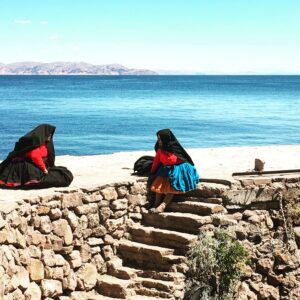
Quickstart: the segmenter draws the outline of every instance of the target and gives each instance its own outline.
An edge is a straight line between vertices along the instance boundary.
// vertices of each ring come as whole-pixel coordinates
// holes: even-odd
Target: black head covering
[[[32,150],[38,147],[45,142],[51,133],[51,139],[46,144],[48,152],[48,160],[49,166],[54,166],[55,157],[55,153],[53,141],[53,137],[56,127],[49,124],[41,124],[26,134],[22,137],[16,142],[15,147],[13,151],[9,153],[8,158],[9,159],[23,155],[27,152]]]
[[[174,154],[183,161],[186,161],[193,165],[194,165],[193,161],[189,155],[181,145],[178,141],[175,136],[170,129],[163,129],[157,132],[157,136],[159,136],[162,142],[162,150],[167,151]],[[156,141],[155,147],[155,151],[159,150],[159,145]]]

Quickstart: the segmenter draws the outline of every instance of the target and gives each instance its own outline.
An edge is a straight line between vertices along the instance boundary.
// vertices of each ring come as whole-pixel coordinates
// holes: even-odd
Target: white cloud
[[[25,20],[14,20],[14,23],[22,25],[27,25],[32,23],[32,21],[31,20],[27,20],[23,19]]]
[[[51,40],[58,40],[59,36],[58,38],[58,35],[54,35],[56,34],[52,35],[48,38]]]
[[[48,21],[42,21],[41,20],[40,25],[47,25],[48,23]]]

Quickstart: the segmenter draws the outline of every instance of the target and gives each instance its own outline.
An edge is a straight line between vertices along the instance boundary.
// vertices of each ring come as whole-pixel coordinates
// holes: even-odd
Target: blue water
[[[137,150],[152,149],[156,139],[155,132],[162,128],[171,128],[183,145],[190,148],[227,146],[285,144],[300,144],[300,76],[115,76],[0,76],[0,159],[5,158],[8,152],[12,150],[17,139],[40,123],[50,123],[56,126],[55,143],[57,154],[85,155]]]

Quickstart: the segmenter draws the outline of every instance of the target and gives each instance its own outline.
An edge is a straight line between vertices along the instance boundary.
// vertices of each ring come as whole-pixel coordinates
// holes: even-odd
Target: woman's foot
[[[160,213],[164,212],[164,211],[166,208],[166,203],[162,202],[164,203],[161,203],[157,208],[153,208],[149,211],[152,213]]]

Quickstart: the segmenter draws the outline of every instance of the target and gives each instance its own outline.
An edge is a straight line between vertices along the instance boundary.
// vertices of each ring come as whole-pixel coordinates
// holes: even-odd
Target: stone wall
[[[60,295],[70,295],[75,299],[80,299],[80,291],[89,291],[97,288],[97,274],[106,273],[106,262],[116,255],[115,242],[124,236],[127,220],[139,221],[142,217],[143,207],[146,202],[146,195],[145,182],[125,182],[114,185],[103,186],[92,190],[83,190],[62,193],[51,197],[44,197],[13,203],[3,203],[0,208],[0,299],[6,300],[11,299],[19,300],[26,299],[55,299]]]
[[[99,290],[98,274],[106,274],[109,261],[116,256],[117,241],[128,236],[126,230],[128,224],[139,223],[147,212],[146,206],[146,183],[142,181],[120,183],[87,190],[66,191],[54,196],[26,200],[16,203],[5,203],[0,206],[0,299],[7,300],[13,299],[18,300],[61,299],[84,300],[82,292]],[[224,206],[226,212],[212,214],[199,230],[212,232],[217,228],[224,228],[243,243],[251,255],[251,264],[243,274],[243,280],[238,287],[238,299],[276,299],[296,300],[300,292],[300,219],[285,220],[295,228],[290,237],[296,244],[287,246],[284,220],[282,214],[280,204],[291,199],[299,204],[300,192],[299,177],[259,181],[239,179],[233,182],[201,183],[196,190],[185,195],[188,200],[199,201],[205,198]]]
[[[217,226],[223,228],[242,243],[250,254],[250,264],[244,272],[242,279],[237,288],[236,299],[243,300],[269,299],[278,300],[300,300],[300,176],[288,176],[263,178],[259,177],[249,178],[239,178],[235,181],[222,181],[222,183],[202,183],[198,190],[190,192],[190,196],[215,197],[221,197],[228,214],[218,217],[213,226],[208,225],[207,231],[214,231]],[[287,209],[293,205],[294,211]]]

